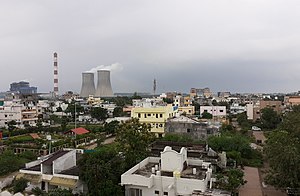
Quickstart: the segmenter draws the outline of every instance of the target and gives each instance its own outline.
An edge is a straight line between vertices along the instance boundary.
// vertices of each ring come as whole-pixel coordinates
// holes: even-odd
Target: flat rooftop
[[[196,179],[201,180],[205,179],[207,169],[202,168],[202,166],[200,166],[188,165],[181,173],[181,178]],[[137,170],[132,174],[135,174],[140,175],[145,177],[149,177],[153,174],[152,171],[153,166],[155,169],[155,165],[158,165],[158,163],[150,162],[147,165]],[[160,169],[161,175],[161,176],[172,177],[173,177],[173,172],[165,171],[161,171]],[[196,173],[194,176],[193,172],[193,168],[196,168]],[[155,173],[154,175],[156,175]]]

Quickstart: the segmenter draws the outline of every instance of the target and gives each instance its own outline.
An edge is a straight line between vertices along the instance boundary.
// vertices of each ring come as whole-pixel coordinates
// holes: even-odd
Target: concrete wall
[[[201,114],[206,111],[207,112],[211,114],[215,117],[227,116],[226,115],[226,106],[200,106],[200,114]]]
[[[66,170],[75,166],[76,166],[76,150],[73,150],[60,157],[54,161],[53,162],[53,174],[58,173],[64,170]]]
[[[172,172],[177,171],[181,172],[183,170],[184,164],[187,160],[187,149],[182,147],[180,153],[177,152],[173,150],[172,149],[171,147],[167,146],[161,154],[161,170],[163,171],[167,171]]]

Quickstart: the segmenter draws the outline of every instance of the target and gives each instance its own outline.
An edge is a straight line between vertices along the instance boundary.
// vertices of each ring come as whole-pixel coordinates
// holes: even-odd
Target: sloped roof
[[[76,135],[80,135],[85,134],[90,132],[84,128],[80,127],[79,128],[73,129],[69,131],[65,132],[67,133],[72,132],[76,134]]]
[[[34,133],[30,133],[29,135],[34,139],[41,139],[38,134]]]
[[[181,116],[171,119],[167,120],[170,122],[174,122],[189,123],[194,123],[199,124],[201,123],[185,116]]]

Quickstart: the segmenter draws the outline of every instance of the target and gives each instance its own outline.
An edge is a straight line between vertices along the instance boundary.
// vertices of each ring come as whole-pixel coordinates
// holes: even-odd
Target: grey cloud
[[[118,62],[124,66],[122,71],[112,72],[112,84],[115,92],[151,91],[153,79],[158,79],[158,91],[174,90],[187,92],[190,87],[210,87],[215,91],[224,90],[249,92],[298,91],[300,39],[299,13],[300,1],[270,0],[263,1],[257,0],[235,1],[227,0],[223,1],[211,0],[200,1],[196,0],[187,1],[171,0],[162,1],[132,0],[125,1],[119,0],[94,0],[86,1],[82,0],[74,1],[47,0],[43,1],[30,0],[20,1],[4,1],[0,3],[0,20],[1,24],[0,41],[0,63],[2,70],[0,90],[7,90],[10,82],[26,78],[41,91],[46,92],[52,90],[53,72],[52,54],[56,51],[59,56],[59,66],[60,88],[61,92],[71,90],[79,92],[81,84],[81,73],[99,65],[108,65]]]

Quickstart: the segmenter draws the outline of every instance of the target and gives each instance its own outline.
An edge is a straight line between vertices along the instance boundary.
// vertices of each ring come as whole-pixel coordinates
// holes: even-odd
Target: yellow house
[[[195,107],[193,106],[185,106],[181,107],[178,107],[178,112],[181,114],[185,113],[186,115],[190,116],[195,114]]]
[[[155,133],[158,137],[162,137],[164,134],[165,124],[168,118],[176,117],[175,116],[178,110],[178,108],[169,104],[166,106],[144,107],[137,107],[132,109],[131,113],[131,117],[134,118],[138,118],[141,123],[151,124],[151,132]]]
[[[100,98],[96,98],[91,95],[90,95],[87,100],[88,105],[92,105],[92,106],[101,104],[102,102],[103,104],[103,100]]]

